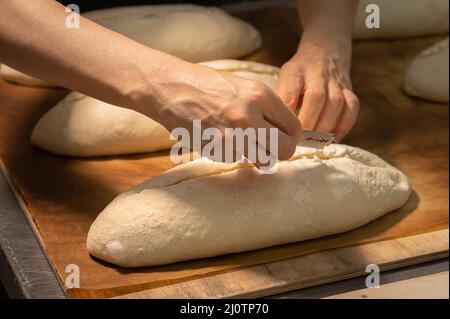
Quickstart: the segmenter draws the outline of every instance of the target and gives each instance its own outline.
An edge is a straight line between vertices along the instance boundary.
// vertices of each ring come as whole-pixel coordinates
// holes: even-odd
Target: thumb
[[[303,75],[297,72],[293,71],[286,65],[280,69],[279,79],[276,91],[277,94],[286,105],[294,112],[296,110],[300,94],[303,90],[304,84],[304,80]]]

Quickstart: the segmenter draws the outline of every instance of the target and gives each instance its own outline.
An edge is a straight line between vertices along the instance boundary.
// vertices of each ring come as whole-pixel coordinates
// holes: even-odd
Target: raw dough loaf
[[[437,102],[449,102],[449,39],[447,38],[422,52],[415,58],[406,70],[404,84],[404,89],[407,94],[417,97]]]
[[[77,92],[72,92],[61,101],[41,118],[33,130],[31,137],[31,143],[43,149],[56,154],[71,156],[101,156],[156,151],[169,148],[175,142],[170,140],[170,134],[163,126],[141,113],[125,108],[112,105]]]
[[[31,135],[31,143],[49,152],[61,155],[74,156],[104,156],[157,151],[170,148],[174,141],[170,140],[170,134],[163,126],[142,114],[132,110],[112,105],[76,92],[73,92],[51,109],[38,121]],[[278,78],[279,68],[255,62],[232,60],[217,60],[202,63],[223,72],[229,72],[250,79],[261,81],[270,87],[275,88]]]
[[[416,37],[423,36],[444,34],[448,32],[448,20],[449,0],[360,0],[356,15],[353,33],[355,39],[396,38]],[[370,4],[377,4],[380,8],[380,29],[368,29],[364,23],[368,14],[365,12],[366,6]]]
[[[192,5],[147,5],[141,6],[122,7],[98,10],[87,12],[84,16],[104,26],[152,48],[168,53],[190,62],[199,62],[217,59],[239,58],[256,50],[261,46],[262,41],[259,32],[251,25],[230,15],[223,10],[215,7],[207,7]],[[10,68],[2,69],[1,73],[5,80],[20,84],[51,87],[54,86]]]
[[[402,206],[407,200],[411,191],[409,180],[404,174],[373,154],[357,148],[333,143],[322,151],[315,149],[298,147],[295,155],[288,161],[280,162],[276,174],[259,174],[253,166],[243,163],[228,164],[212,162],[206,159],[200,159],[174,168],[133,188],[117,197],[104,209],[91,226],[87,239],[87,249],[94,256],[111,263],[124,267],[150,266],[251,250],[330,235],[354,229]]]
[[[280,69],[277,67],[261,63],[250,61],[227,59],[222,60],[218,60],[203,62],[199,64],[210,67],[220,71],[230,73],[247,79],[259,81],[263,83],[269,87],[273,90],[275,90],[278,82],[278,77]]]
[[[125,35],[145,45],[170,54],[191,62],[199,62],[217,59],[237,58],[249,54],[261,46],[261,37],[258,31],[248,23],[233,17],[223,10],[216,7],[207,7],[192,5],[146,5],[142,6],[124,7],[98,10],[85,13],[84,16],[108,28]]]

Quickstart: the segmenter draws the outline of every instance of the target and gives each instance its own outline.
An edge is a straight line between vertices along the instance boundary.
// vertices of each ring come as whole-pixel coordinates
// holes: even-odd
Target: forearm
[[[331,45],[336,46],[351,47],[353,22],[358,0],[297,0],[300,19],[303,27],[302,41],[304,40],[311,41],[320,45]]]
[[[178,59],[144,46],[110,30],[81,17],[80,28],[66,28],[65,21],[67,14],[64,7],[55,1],[49,0],[30,1],[26,0],[0,1],[0,61],[29,74],[120,106],[138,108],[143,94],[147,95],[146,99],[151,103],[151,97],[158,95],[158,76],[170,62]],[[152,109],[147,108],[139,110],[151,116]]]

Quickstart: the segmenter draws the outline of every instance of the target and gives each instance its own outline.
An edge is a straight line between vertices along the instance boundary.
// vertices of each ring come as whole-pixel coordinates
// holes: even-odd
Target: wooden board
[[[345,142],[372,151],[404,171],[412,180],[414,193],[403,208],[361,228],[343,234],[310,241],[237,254],[164,266],[135,269],[122,269],[91,258],[85,248],[86,235],[90,225],[100,211],[117,195],[132,186],[173,166],[165,153],[89,159],[77,159],[54,156],[29,145],[29,136],[36,121],[67,92],[23,87],[0,82],[0,155],[29,219],[33,222],[51,261],[64,283],[66,264],[78,264],[81,272],[81,289],[68,292],[75,297],[112,297],[184,282],[247,269],[257,272],[261,264],[279,262],[289,269],[285,261],[298,257],[345,247],[356,248],[362,245],[414,235],[425,235],[429,232],[448,228],[448,105],[429,103],[409,98],[402,93],[401,86],[405,66],[417,53],[440,38],[356,43],[354,49],[353,78],[355,89],[362,102],[361,114],[355,128]],[[278,65],[287,60],[295,49],[298,36],[295,30],[296,14],[291,10],[280,8],[240,14],[261,30],[264,38],[264,47],[248,59]],[[448,250],[448,242],[440,242],[417,253],[413,246],[402,249],[410,255],[405,259],[417,262]],[[292,282],[281,284],[290,289],[305,279],[292,276]],[[300,274],[320,268],[314,263],[308,263]],[[341,278],[323,273],[330,280]],[[370,256],[369,262],[380,256]],[[254,291],[265,291],[263,286]],[[310,284],[324,282],[312,280]],[[280,273],[273,273],[274,278]]]

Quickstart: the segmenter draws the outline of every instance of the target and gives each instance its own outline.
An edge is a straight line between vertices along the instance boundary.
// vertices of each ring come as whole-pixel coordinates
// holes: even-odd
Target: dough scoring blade
[[[334,135],[333,133],[314,131],[309,130],[305,130],[304,129],[303,134],[299,140],[297,142],[297,146],[306,147],[319,148],[323,148],[326,146],[330,145],[334,140]]]

